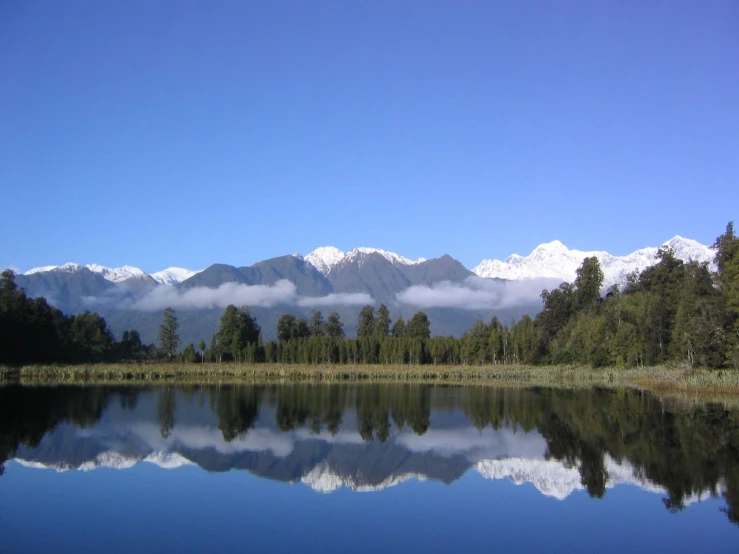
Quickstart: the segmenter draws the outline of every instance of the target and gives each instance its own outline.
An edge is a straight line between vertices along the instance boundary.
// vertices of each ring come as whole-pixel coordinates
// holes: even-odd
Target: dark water
[[[717,404],[690,405],[629,391],[588,392],[411,386],[296,386],[0,388],[0,548],[0,552],[358,552],[739,552],[739,413]]]

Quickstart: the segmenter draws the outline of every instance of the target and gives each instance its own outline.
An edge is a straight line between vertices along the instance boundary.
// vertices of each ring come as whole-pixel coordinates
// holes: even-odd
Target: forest
[[[40,363],[80,363],[122,361],[175,360],[191,363],[214,362],[309,364],[424,364],[457,365],[515,364],[537,365],[574,364],[591,366],[638,367],[675,362],[694,367],[739,368],[739,243],[732,223],[728,224],[724,233],[716,239],[715,273],[708,265],[678,260],[670,249],[659,249],[657,263],[638,274],[630,275],[624,288],[612,287],[603,294],[603,273],[597,257],[586,258],[578,269],[574,283],[562,283],[558,288],[541,292],[543,309],[534,319],[526,316],[516,322],[504,323],[495,318],[487,322],[480,319],[461,337],[431,336],[431,323],[426,313],[418,312],[406,322],[401,317],[394,321],[387,306],[365,306],[358,317],[356,338],[346,338],[339,314],[333,311],[325,320],[321,311],[314,311],[308,321],[287,313],[277,321],[277,340],[263,342],[261,328],[247,307],[227,306],[211,343],[188,344],[180,351],[177,315],[171,308],[165,310],[159,333],[159,346],[143,345],[136,329],[125,332],[119,341],[115,339],[101,316],[90,312],[69,316],[50,306],[44,298],[30,298],[16,286],[13,271],[5,270],[0,279],[0,364],[14,365]]]

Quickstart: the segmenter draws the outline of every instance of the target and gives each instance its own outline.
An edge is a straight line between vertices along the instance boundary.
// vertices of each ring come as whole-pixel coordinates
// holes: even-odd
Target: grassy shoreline
[[[306,366],[271,364],[173,364],[105,364],[62,366],[26,366],[18,368],[0,367],[0,383],[17,383],[35,385],[108,383],[113,384],[196,383],[289,382],[322,382],[326,383],[377,382],[535,386],[577,388],[598,386],[635,388],[657,392],[673,391],[690,393],[739,395],[739,370],[704,370],[661,366],[629,369],[568,366],[541,366],[495,365],[485,366],[327,365]]]

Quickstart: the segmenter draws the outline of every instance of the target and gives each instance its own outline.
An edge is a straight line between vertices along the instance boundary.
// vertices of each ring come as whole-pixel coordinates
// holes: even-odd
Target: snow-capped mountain
[[[141,279],[147,276],[145,272],[138,268],[128,265],[116,268],[110,268],[96,264],[81,265],[76,263],[69,262],[60,266],[45,266],[34,268],[25,272],[25,275],[29,275],[54,271],[60,272],[73,273],[85,268],[92,272],[100,275],[107,280],[116,283],[122,282],[132,278],[136,278]]]
[[[472,466],[483,478],[494,480],[506,479],[517,485],[531,484],[543,495],[563,500],[576,491],[584,490],[581,475],[576,467],[568,467],[555,460],[516,458],[481,460]],[[157,451],[145,456],[123,455],[114,451],[107,451],[99,454],[93,459],[74,466],[64,462],[46,463],[18,458],[13,460],[27,468],[52,469],[58,472],[65,472],[74,470],[89,471],[100,468],[126,470],[142,462],[152,464],[164,469],[173,469],[196,464],[177,452]],[[326,494],[345,488],[358,492],[378,492],[410,480],[427,481],[427,476],[421,473],[407,472],[389,475],[379,483],[373,484],[365,482],[361,474],[343,474],[330,467],[325,461],[313,467],[298,480],[317,492]],[[638,475],[634,468],[628,463],[618,463],[607,455],[604,463],[609,476],[605,486],[610,489],[617,485],[635,485],[647,492],[658,494],[667,494],[665,489]],[[709,493],[706,491],[697,498]]]
[[[114,451],[107,451],[99,454],[92,460],[86,461],[78,466],[74,466],[65,462],[53,463],[44,463],[32,460],[27,460],[20,458],[14,458],[14,461],[25,467],[37,469],[52,469],[58,472],[65,472],[73,470],[88,471],[100,468],[106,468],[122,470],[132,468],[140,462],[150,463],[164,469],[175,469],[180,467],[195,464],[177,452],[154,452],[144,457],[126,456]]]
[[[300,479],[302,483],[307,485],[312,489],[318,492],[325,493],[330,493],[343,487],[345,487],[357,492],[368,492],[379,491],[394,486],[403,482],[414,478],[424,482],[426,478],[423,474],[411,473],[393,474],[389,476],[379,484],[371,485],[363,482],[361,475],[345,477],[334,471],[325,462],[317,465]]]
[[[194,271],[179,267],[170,267],[158,272],[150,274],[152,278],[159,283],[165,285],[172,285],[183,281],[200,272],[201,271]]]
[[[517,485],[531,483],[543,495],[563,500],[576,491],[585,489],[581,475],[577,467],[568,467],[558,461],[550,460],[513,458],[508,459],[482,460],[475,465],[475,469],[486,479],[507,479]],[[617,485],[630,484],[638,486],[645,491],[662,494],[667,491],[648,480],[638,477],[634,468],[627,463],[619,464],[609,457],[605,456],[605,465],[608,476],[606,487],[611,488]]]
[[[494,259],[484,260],[471,271],[479,277],[512,280],[535,279],[557,279],[563,281],[574,281],[577,270],[584,258],[594,256],[598,258],[604,273],[604,288],[617,284],[623,284],[630,273],[639,272],[656,263],[657,247],[647,247],[624,256],[616,256],[604,251],[582,251],[568,248],[561,241],[555,240],[538,246],[527,256],[513,254],[503,261]],[[359,247],[346,252],[332,246],[324,246],[315,249],[303,258],[319,272],[325,276],[341,268],[361,267],[375,255],[383,257],[402,271],[408,271],[414,266],[427,262],[425,258],[411,259],[396,253],[377,248]],[[113,283],[120,283],[134,279],[168,285],[178,284],[201,272],[178,267],[170,267],[149,275],[138,268],[126,265],[118,268],[110,268],[96,264],[86,264],[67,263],[60,266],[51,265],[38,267],[26,271],[25,275],[52,272],[74,273],[85,268]],[[677,257],[685,261],[712,262],[716,252],[711,248],[690,239],[677,236],[662,244],[672,249]]]
[[[551,278],[566,281],[574,281],[577,269],[585,258],[594,256],[599,259],[604,275],[604,288],[617,284],[623,284],[629,273],[636,271],[637,273],[656,263],[657,247],[647,247],[624,256],[615,256],[603,251],[593,251],[589,252],[569,249],[561,242],[557,240],[537,246],[529,256],[511,255],[504,261],[492,259],[484,260],[471,271],[479,276],[487,278],[499,278],[513,280],[544,278]],[[712,262],[715,255],[714,250],[693,240],[676,236],[662,245],[672,249],[677,257],[685,261]]]
[[[178,267],[171,267],[149,275],[141,269],[127,265],[116,268],[110,268],[97,264],[87,264],[85,265],[69,262],[59,266],[52,265],[33,268],[25,272],[24,275],[31,275],[39,273],[54,272],[58,272],[73,273],[81,270],[86,269],[101,276],[108,281],[115,283],[120,283],[132,279],[145,280],[152,279],[160,284],[171,285],[181,282],[199,272]]]
[[[138,268],[128,265],[116,268],[109,268],[96,264],[89,264],[85,267],[91,271],[100,275],[107,280],[116,283],[122,282],[132,278],[141,279],[147,276],[145,272]]]
[[[427,260],[424,258],[419,258],[415,260],[407,258],[396,253],[376,248],[366,247],[360,247],[352,249],[348,252],[344,252],[332,246],[324,246],[316,249],[303,258],[313,265],[322,274],[326,275],[335,267],[347,261],[361,261],[362,258],[371,254],[378,254],[394,264],[407,265],[416,265]]]

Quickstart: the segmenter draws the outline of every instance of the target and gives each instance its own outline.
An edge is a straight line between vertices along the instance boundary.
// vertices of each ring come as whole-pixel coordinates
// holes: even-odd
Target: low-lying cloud
[[[508,308],[537,302],[543,289],[551,289],[557,287],[560,281],[551,279],[539,279],[508,281],[499,281],[474,277],[470,277],[462,283],[454,283],[446,281],[430,285],[412,286],[396,295],[398,302],[420,308],[452,308],[468,310],[490,310]]]
[[[245,305],[255,307],[273,307],[279,304],[294,305],[305,307],[326,307],[342,305],[361,305],[374,303],[372,297],[367,294],[331,294],[319,297],[298,296],[296,286],[288,280],[280,280],[272,285],[249,285],[231,282],[221,284],[218,288],[199,287],[183,290],[176,287],[157,287],[139,299],[133,302],[132,309],[144,311],[158,311],[168,307],[184,309],[203,309],[224,308],[231,304],[239,306]]]

